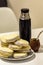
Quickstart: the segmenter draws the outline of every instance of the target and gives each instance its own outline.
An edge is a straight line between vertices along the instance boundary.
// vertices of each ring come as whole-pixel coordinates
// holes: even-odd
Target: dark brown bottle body
[[[31,20],[32,19],[28,18],[29,16],[27,14],[29,13],[24,13],[24,16],[23,18],[23,14],[19,21],[19,26],[20,36],[21,38],[30,42],[31,34]],[[27,16],[26,18],[25,16],[26,16]],[[27,15],[25,15],[25,14],[26,14]]]

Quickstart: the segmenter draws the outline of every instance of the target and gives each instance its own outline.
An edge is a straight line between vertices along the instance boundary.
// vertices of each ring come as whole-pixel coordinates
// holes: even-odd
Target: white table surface
[[[0,59],[0,65],[43,65],[43,47],[41,50],[40,49],[38,53],[35,53],[35,55],[29,59],[21,61],[7,61]],[[32,32],[32,37],[37,37],[38,33],[42,30],[43,30],[43,28],[38,28],[40,29],[33,29]],[[40,42],[42,46],[43,44],[43,32],[40,37]]]

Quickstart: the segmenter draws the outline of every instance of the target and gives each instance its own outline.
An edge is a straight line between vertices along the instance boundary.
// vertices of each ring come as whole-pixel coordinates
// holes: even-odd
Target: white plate
[[[31,52],[29,52],[27,56],[22,58],[15,58],[9,57],[11,58],[6,58],[0,57],[2,59],[11,61],[22,60],[30,58],[34,55],[34,53],[32,49]]]

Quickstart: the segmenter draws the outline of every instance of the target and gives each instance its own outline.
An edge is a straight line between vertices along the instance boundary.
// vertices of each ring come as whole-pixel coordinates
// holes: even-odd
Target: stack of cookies
[[[31,50],[31,48],[28,41],[21,39],[20,38],[17,34],[8,34],[10,35],[5,35],[0,37],[0,57],[5,57],[6,58],[10,57],[17,58],[26,57]]]

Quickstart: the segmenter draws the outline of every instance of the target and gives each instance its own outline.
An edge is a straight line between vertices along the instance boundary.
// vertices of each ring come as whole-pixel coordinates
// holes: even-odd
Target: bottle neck
[[[29,13],[21,13],[20,19],[25,20],[30,19]]]

